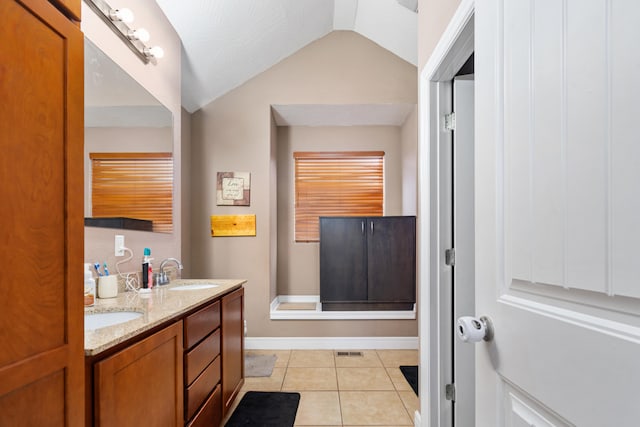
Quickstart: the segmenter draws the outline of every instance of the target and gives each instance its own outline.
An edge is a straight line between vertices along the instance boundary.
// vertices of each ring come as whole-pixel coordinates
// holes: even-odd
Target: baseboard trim
[[[245,349],[252,350],[288,350],[292,349],[301,350],[308,350],[312,349],[325,350],[373,349],[385,350],[386,349],[401,349],[414,350],[418,349],[418,337],[245,337]]]
[[[413,303],[413,310],[373,310],[369,311],[365,310],[353,311],[322,311],[322,309],[319,296],[309,295],[281,295],[275,297],[270,304],[270,319],[273,320],[412,320],[416,319],[416,309]],[[316,310],[278,310],[279,303],[316,303]]]
[[[421,422],[421,416],[419,411],[415,411],[414,414],[414,427],[421,427],[422,423]]]

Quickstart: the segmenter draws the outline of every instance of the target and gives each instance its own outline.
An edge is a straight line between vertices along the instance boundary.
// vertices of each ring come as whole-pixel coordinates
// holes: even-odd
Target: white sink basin
[[[84,330],[94,330],[127,322],[141,317],[143,313],[132,311],[120,311],[116,312],[90,313],[84,315]]]
[[[208,283],[201,283],[199,284],[192,284],[179,286],[172,288],[170,288],[170,290],[177,291],[198,290],[200,290],[214,288],[219,286],[218,284]]]

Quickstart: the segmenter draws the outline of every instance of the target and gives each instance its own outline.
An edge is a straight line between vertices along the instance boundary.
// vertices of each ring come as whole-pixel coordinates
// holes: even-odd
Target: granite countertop
[[[154,287],[149,294],[141,294],[133,292],[120,292],[117,297],[106,299],[96,299],[95,306],[85,308],[85,314],[121,311],[133,311],[142,313],[141,317],[127,322],[94,330],[84,330],[84,342],[85,356],[93,356],[169,320],[177,318],[196,307],[242,286],[247,280],[211,279],[181,279],[173,281],[168,285]],[[220,286],[205,289],[176,291],[171,289],[186,285],[212,283]]]

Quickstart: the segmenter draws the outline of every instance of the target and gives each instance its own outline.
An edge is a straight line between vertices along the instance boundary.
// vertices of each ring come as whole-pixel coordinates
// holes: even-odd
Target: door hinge
[[[455,384],[446,384],[445,389],[445,396],[446,400],[455,401],[456,396],[455,395]]]
[[[445,264],[449,266],[454,266],[455,264],[455,250],[456,249],[453,248],[445,250]]]
[[[455,112],[450,112],[452,113],[446,114],[444,116],[444,129],[447,131],[455,130],[456,126],[456,121]]]

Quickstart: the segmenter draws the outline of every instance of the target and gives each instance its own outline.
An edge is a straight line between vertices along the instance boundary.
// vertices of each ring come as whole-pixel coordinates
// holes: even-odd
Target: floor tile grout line
[[[392,379],[391,371],[397,368],[396,364],[400,363],[391,358],[394,362],[393,366],[386,366],[382,361],[379,351],[374,349],[373,352],[382,366],[387,379],[391,382],[392,390],[384,389],[374,389],[376,390],[358,388],[354,390],[340,390],[337,360],[336,361],[337,354],[334,349],[331,354],[331,358],[333,365],[336,386],[335,390],[304,390],[308,392],[336,392],[338,399],[338,408],[341,423],[340,425],[344,427],[345,423],[343,409],[342,392],[360,392],[364,393],[375,392],[386,392],[395,391],[395,396],[399,401],[408,417],[409,425],[412,423],[413,417],[408,406],[414,406],[410,401],[406,404],[402,397],[401,392],[405,392],[408,390],[398,388],[397,384]],[[280,385],[280,390],[284,392],[284,386],[287,375],[292,373],[289,370],[295,350],[288,350],[288,358],[284,364],[284,371]],[[339,367],[346,372],[351,369],[364,368],[379,368],[379,366],[357,366],[347,366]],[[314,368],[311,366],[309,367],[299,367],[302,369]],[[295,390],[301,393],[303,390]],[[321,366],[323,369],[327,366]]]
[[[342,403],[341,399],[339,382],[338,377],[338,372],[336,356],[336,350],[332,351],[335,369],[337,394],[338,398],[338,408],[340,415],[340,422],[341,426],[344,426],[344,421],[342,407]]]

